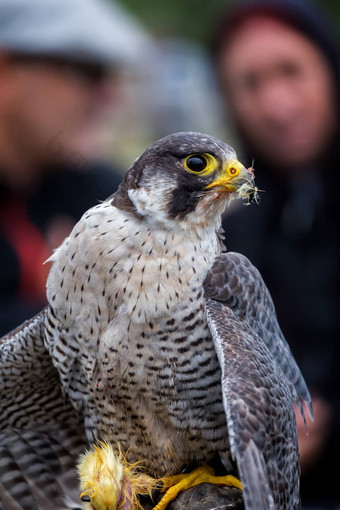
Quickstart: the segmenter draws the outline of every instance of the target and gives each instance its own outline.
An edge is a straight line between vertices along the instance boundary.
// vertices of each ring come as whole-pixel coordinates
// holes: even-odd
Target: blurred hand
[[[312,398],[314,417],[314,421],[312,422],[305,407],[305,412],[308,428],[308,435],[306,435],[305,426],[302,418],[297,408],[295,408],[297,427],[298,441],[300,453],[302,475],[306,474],[319,460],[323,453],[325,446],[331,427],[332,409],[330,404],[321,397],[314,395]]]

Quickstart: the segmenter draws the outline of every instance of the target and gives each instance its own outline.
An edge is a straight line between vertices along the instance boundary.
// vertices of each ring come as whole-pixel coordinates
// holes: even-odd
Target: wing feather
[[[299,509],[299,459],[295,418],[289,386],[285,375],[265,344],[249,325],[239,319],[231,309],[216,301],[207,300],[207,318],[222,371],[222,392],[232,456],[236,461],[244,489],[243,494],[246,510]]]
[[[313,418],[311,399],[307,386],[279,326],[273,302],[269,292],[259,272],[246,257],[238,253],[228,252],[220,255],[217,259],[205,282],[205,289],[207,297],[221,302],[233,311],[235,315],[252,328],[267,346],[276,361],[284,372],[289,383],[294,400],[303,417],[302,401],[305,401],[311,418]]]
[[[78,453],[86,448],[87,444],[81,417],[77,415],[70,403],[63,398],[58,374],[44,345],[45,321],[47,309],[0,340],[0,509],[13,510],[35,510],[45,509],[54,510],[79,509],[79,494],[77,488],[77,476],[75,467]]]

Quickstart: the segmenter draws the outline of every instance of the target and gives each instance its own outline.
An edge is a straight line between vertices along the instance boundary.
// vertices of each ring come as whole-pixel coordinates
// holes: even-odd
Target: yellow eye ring
[[[198,154],[194,154],[190,155],[184,160],[183,164],[186,170],[193,174],[200,175],[208,175],[217,168],[217,162],[215,158],[211,154],[207,153],[200,153]]]

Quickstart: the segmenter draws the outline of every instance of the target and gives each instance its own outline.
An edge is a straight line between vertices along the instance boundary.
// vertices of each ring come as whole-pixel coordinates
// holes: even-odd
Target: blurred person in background
[[[271,292],[281,326],[313,395],[314,423],[308,422],[309,434],[306,438],[303,420],[297,415],[298,432],[303,476],[301,486],[302,498],[305,508],[337,508],[340,501],[339,483],[340,429],[339,375],[340,371],[339,234],[339,180],[340,170],[339,107],[339,69],[337,48],[328,23],[312,3],[296,0],[248,1],[236,3],[228,8],[215,35],[213,50],[219,82],[230,115],[249,164],[254,160],[257,187],[261,189],[259,206],[252,205],[250,209],[231,210],[225,217],[224,225],[228,250],[239,251],[247,255],[260,271]]]
[[[119,8],[99,0],[1,0],[0,5],[0,335],[4,334],[40,310],[45,304],[45,287],[48,265],[42,265],[86,210],[114,192],[121,178],[110,166],[99,158],[96,143],[103,110],[111,100],[110,73],[132,57],[131,48],[134,43],[132,26],[130,35],[125,33],[127,22]]]

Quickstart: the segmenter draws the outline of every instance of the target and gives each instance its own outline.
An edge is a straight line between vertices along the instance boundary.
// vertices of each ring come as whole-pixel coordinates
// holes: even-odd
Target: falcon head
[[[251,198],[255,193],[253,168],[246,169],[237,159],[236,153],[228,144],[208,135],[192,132],[181,132],[164,137],[148,148],[134,163],[127,172],[112,202],[116,207],[133,211],[151,223],[160,223],[171,229],[174,223],[185,225],[205,225],[218,222],[228,202],[235,197]]]

